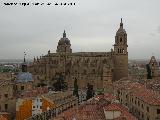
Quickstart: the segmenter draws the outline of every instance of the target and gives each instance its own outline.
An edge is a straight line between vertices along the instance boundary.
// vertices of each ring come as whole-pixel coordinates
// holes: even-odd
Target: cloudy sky
[[[0,3],[0,59],[13,58],[23,58],[23,52],[26,51],[27,57],[32,59],[34,56],[38,56],[47,54],[47,51],[55,52],[58,40],[62,37],[63,30],[66,29],[67,37],[71,40],[72,48],[73,52],[84,51],[90,51],[88,52],[97,51],[110,51],[111,48],[113,48],[114,40],[115,35],[118,28],[119,28],[120,18],[123,17],[124,28],[126,29],[128,36],[128,50],[130,59],[136,58],[138,59],[149,58],[153,55],[160,59],[160,6],[160,0],[54,0],[1,0]],[[36,6],[32,5],[23,7],[19,5],[15,6],[5,6],[3,2],[15,2],[19,3],[23,2],[27,2],[34,3],[32,2],[46,3],[50,2],[54,4],[56,2],[60,3],[63,2],[74,2],[77,4],[74,6],[57,6],[53,5],[49,6],[45,5],[41,6]]]

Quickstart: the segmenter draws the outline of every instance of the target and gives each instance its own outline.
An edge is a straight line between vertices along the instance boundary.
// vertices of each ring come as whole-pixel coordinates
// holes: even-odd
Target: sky
[[[0,59],[22,59],[25,51],[27,55],[26,54],[26,58],[31,59],[38,56],[46,55],[48,50],[52,52],[56,52],[57,45],[59,40],[62,36],[64,29],[67,34],[67,36],[70,40],[73,53],[74,52],[108,52],[113,46],[115,39],[116,32],[119,27],[120,19],[123,18],[124,29],[126,30],[128,38],[128,51],[129,59],[149,59],[153,55],[158,59],[160,59],[160,13],[159,15],[160,7],[160,0],[1,0],[0,3]],[[54,4],[56,2],[61,3],[76,3],[76,5],[61,6],[49,5],[37,6],[33,5],[25,6],[18,5],[7,6],[3,4],[6,2],[10,2],[21,3],[21,2],[32,3],[36,2],[43,3],[50,3]]]

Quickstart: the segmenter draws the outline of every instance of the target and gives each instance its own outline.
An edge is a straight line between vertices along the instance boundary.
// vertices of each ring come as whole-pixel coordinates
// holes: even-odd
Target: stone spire
[[[64,29],[63,38],[66,38],[66,34]]]
[[[121,27],[123,30],[123,22],[121,17],[120,29]]]

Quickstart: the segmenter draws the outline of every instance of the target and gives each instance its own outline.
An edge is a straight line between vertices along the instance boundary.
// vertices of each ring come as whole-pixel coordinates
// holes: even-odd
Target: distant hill
[[[4,64],[13,63],[17,63],[18,64],[23,62],[23,59],[0,59],[0,64]],[[28,62],[32,62],[32,60],[30,59],[25,60]]]

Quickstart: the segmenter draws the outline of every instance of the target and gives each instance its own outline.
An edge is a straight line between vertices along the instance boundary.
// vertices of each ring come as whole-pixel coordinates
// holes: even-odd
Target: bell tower
[[[114,50],[114,73],[113,80],[115,81],[120,79],[124,77],[128,77],[128,55],[127,46],[128,48],[127,41],[127,34],[124,28],[123,29],[123,25],[122,18],[121,19],[120,26],[117,32],[116,33],[115,39]]]
[[[150,61],[149,64],[151,71],[151,75],[152,79],[156,79],[159,78],[159,71],[158,64],[155,58],[155,56],[152,56]]]

